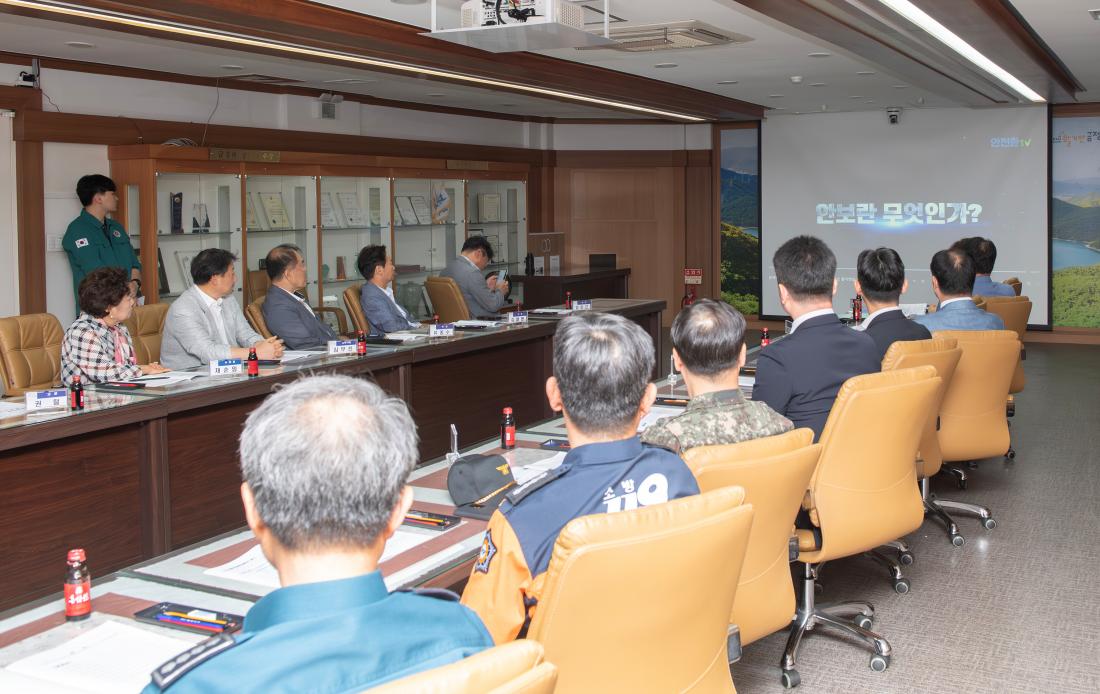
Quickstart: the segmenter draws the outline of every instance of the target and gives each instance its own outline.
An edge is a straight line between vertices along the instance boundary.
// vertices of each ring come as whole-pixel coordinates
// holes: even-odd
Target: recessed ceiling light
[[[721,85],[739,84],[737,80],[724,80],[716,83],[716,84]]]
[[[901,84],[903,85],[892,85],[894,89],[904,89],[908,87],[908,85]]]
[[[811,87],[822,87],[827,85],[824,83],[819,82],[817,83],[812,83],[808,85]]]
[[[803,77],[801,76],[795,75],[790,77],[790,81],[795,84],[799,84],[803,81]]]
[[[243,66],[230,64],[223,65],[218,66],[224,70],[233,70],[231,71],[243,70],[244,68]]]
[[[74,48],[95,48],[95,44],[83,41],[69,41],[64,44]]]
[[[860,71],[855,74],[862,76],[865,76],[877,74],[873,71]]]
[[[771,98],[783,98],[784,95],[780,94],[769,94],[768,97]]]
[[[871,104],[875,103],[874,100],[866,100],[865,103],[867,104]]]
[[[853,95],[848,98],[853,99],[863,99],[866,97],[862,95]]]
[[[831,57],[831,54],[826,52],[814,52],[808,54],[808,57],[815,58],[824,58]]]
[[[1034,103],[1045,103],[1046,99],[1029,87],[1019,79],[997,64],[938,21],[908,0],[878,0],[882,4],[887,6],[981,70],[992,76],[1026,99]]]
[[[678,63],[659,63],[654,65],[655,68],[661,69],[674,68],[678,67]]]

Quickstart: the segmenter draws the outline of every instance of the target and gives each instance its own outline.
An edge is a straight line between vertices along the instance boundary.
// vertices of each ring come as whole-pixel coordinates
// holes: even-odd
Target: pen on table
[[[418,522],[437,525],[442,525],[446,523],[445,520],[409,514],[406,514],[405,520],[414,522]]]
[[[170,617],[163,615],[157,615],[157,621],[191,627],[204,630],[220,632],[224,631],[224,627],[220,625],[189,619],[183,619],[176,617]]]
[[[193,620],[202,622],[225,625],[228,621],[194,616],[178,612],[163,612],[163,616],[168,616],[185,619]]]

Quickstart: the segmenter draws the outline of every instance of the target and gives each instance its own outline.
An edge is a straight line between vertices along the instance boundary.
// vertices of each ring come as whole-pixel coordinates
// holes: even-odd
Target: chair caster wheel
[[[894,590],[899,594],[905,594],[909,592],[910,588],[910,583],[908,579],[902,578],[894,581],[893,584]]]
[[[967,461],[966,464],[967,468],[973,470],[978,468],[978,462],[973,460],[969,461]]]
[[[994,529],[997,525],[996,520],[990,517],[983,520],[983,526],[988,530]]]
[[[797,670],[784,670],[781,674],[781,680],[782,686],[786,689],[792,689],[799,686],[800,682],[800,676]]]
[[[1009,448],[1004,457],[1007,459],[1013,459],[1016,457],[1016,453],[1014,449],[1013,448]]]
[[[951,543],[956,547],[961,547],[965,541],[962,535],[955,535],[951,537]]]
[[[873,624],[873,618],[865,615],[859,614],[854,619],[856,625],[864,629],[870,630]]]
[[[907,566],[913,564],[914,560],[914,555],[910,552],[900,552],[898,558],[900,564]]]
[[[870,668],[876,672],[882,672],[886,670],[890,662],[890,656],[874,655],[870,661]]]

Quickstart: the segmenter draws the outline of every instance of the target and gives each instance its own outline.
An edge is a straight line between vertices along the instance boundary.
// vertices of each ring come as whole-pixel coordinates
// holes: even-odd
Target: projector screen
[[[857,255],[863,249],[885,246],[897,249],[905,264],[910,290],[900,299],[904,303],[934,303],[929,270],[930,256],[963,237],[980,236],[992,239],[999,250],[993,280],[1017,276],[1034,305],[1029,323],[1048,325],[1048,120],[1045,106],[989,109],[903,110],[898,125],[890,125],[884,111],[771,117],[762,123],[762,315],[783,316],[771,260],[776,249],[789,238],[806,233],[823,239],[837,255],[839,284],[833,307],[842,315],[850,310]]]

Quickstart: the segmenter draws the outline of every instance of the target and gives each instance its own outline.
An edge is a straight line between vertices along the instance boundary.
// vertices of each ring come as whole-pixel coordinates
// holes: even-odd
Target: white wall
[[[0,316],[17,315],[19,311],[17,252],[17,204],[15,180],[15,160],[12,136],[12,123],[11,112],[0,111]]]
[[[72,285],[72,275],[67,256],[60,248],[60,241],[68,225],[80,212],[81,208],[75,192],[76,181],[83,175],[93,173],[109,174],[109,164],[106,146],[53,143],[45,143],[43,151],[45,211],[47,311],[57,317],[64,327],[76,318],[76,308]]]

